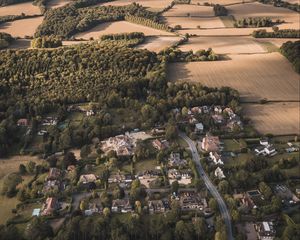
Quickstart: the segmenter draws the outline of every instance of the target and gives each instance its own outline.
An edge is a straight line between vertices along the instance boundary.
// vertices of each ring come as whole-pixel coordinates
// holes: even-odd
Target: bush
[[[300,41],[293,42],[289,41],[288,41],[281,46],[280,50],[283,55],[292,63],[294,68],[296,72],[300,73]]]
[[[216,5],[215,4],[213,8],[215,15],[216,16],[227,16],[228,12],[228,11],[224,6],[217,4]]]
[[[61,38],[54,36],[45,36],[43,37],[39,37],[32,40],[31,41],[31,47],[34,48],[56,48],[62,46],[62,42]]]

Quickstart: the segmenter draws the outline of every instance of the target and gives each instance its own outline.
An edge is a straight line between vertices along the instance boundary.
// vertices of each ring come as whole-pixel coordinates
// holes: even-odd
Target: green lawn
[[[1,215],[0,220],[0,224],[5,224],[8,219],[14,216],[14,215],[11,210],[14,209],[19,202],[16,197],[12,198],[8,198],[4,196],[0,195],[0,211]]]
[[[140,161],[135,164],[135,172],[137,173],[142,172],[146,170],[151,170],[155,169],[156,166],[158,166],[157,161],[154,159],[150,159],[146,160]]]
[[[244,145],[244,143],[240,143],[238,140],[232,139],[225,139],[221,141],[224,143],[224,150],[227,151],[231,151],[233,152],[238,151],[240,150],[240,146]]]

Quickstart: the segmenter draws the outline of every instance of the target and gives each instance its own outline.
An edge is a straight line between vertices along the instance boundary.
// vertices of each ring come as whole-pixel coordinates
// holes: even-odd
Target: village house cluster
[[[127,133],[123,135],[118,135],[114,137],[111,137],[106,140],[101,142],[101,150],[106,154],[111,151],[115,151],[118,157],[119,156],[132,156],[134,152],[134,148],[136,147],[136,140],[129,135],[129,133]]]

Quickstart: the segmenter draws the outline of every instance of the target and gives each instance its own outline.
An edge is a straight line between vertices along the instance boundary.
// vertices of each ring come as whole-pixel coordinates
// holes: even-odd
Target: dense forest
[[[54,36],[46,36],[42,37],[34,38],[35,39],[31,40],[31,47],[34,48],[54,48],[62,46],[62,42],[61,38]]]
[[[300,36],[300,30],[292,29],[279,29],[281,30],[276,29],[272,32],[267,32],[267,31],[263,29],[261,30],[257,30],[253,31],[252,36],[256,38],[299,38]]]
[[[11,35],[6,33],[0,32],[0,50],[5,48],[9,46],[14,40],[14,39]]]
[[[295,70],[299,73],[300,73],[300,41],[293,42],[289,41],[282,45],[280,49],[282,54],[293,64]]]
[[[125,16],[129,15],[134,16],[143,20],[140,24],[144,24],[144,18],[149,20],[153,23],[158,23],[158,14],[148,11],[143,7],[139,5],[134,3],[130,5],[124,6],[98,6],[90,7],[96,0],[85,0],[81,1],[78,1],[60,8],[50,10],[46,12],[44,20],[42,24],[38,28],[36,32],[36,37],[47,35],[55,35],[65,37],[65,38],[70,37],[76,33],[80,32],[85,31],[99,24],[104,22],[117,21],[125,20]]]

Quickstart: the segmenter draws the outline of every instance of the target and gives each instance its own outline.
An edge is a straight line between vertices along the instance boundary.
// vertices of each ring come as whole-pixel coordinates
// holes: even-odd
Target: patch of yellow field
[[[222,61],[206,62],[176,63],[170,65],[168,71],[168,79],[171,81],[180,81],[197,82],[210,87],[220,87],[227,86],[238,90],[242,99],[250,101],[256,101],[260,99],[266,98],[269,100],[282,100],[280,101],[300,100],[299,91],[300,83],[299,75],[293,70],[292,65],[288,60],[279,53],[275,52],[276,53],[243,55],[230,55],[231,60]]]
[[[18,20],[11,22],[7,22],[3,24],[0,25],[0,32],[5,32],[10,34],[14,37],[19,37],[23,38],[26,36],[33,36],[38,26],[42,23],[43,19],[43,16],[39,17],[37,17],[25,19]]]
[[[46,6],[48,7],[46,8],[51,8],[53,9],[58,8],[64,6],[69,3],[73,1],[71,0],[52,0],[48,2],[47,2]]]
[[[212,48],[215,53],[220,54],[237,54],[260,53],[264,53],[266,52],[260,44],[256,43],[254,39],[250,37],[227,37],[196,37],[190,38],[188,42],[180,46],[180,50],[187,51],[191,50],[196,51],[201,49],[205,49]]]
[[[175,37],[169,36],[171,37],[165,36],[155,36],[151,37],[147,37],[146,42],[138,46],[137,47],[141,49],[147,49],[150,51],[158,52],[170,46],[181,39],[180,37]]]
[[[287,29],[291,28],[294,29],[298,29],[300,28],[299,13],[296,12],[285,8],[275,7],[271,5],[265,4],[263,4],[255,2],[255,3],[238,4],[236,5],[228,6],[227,8],[229,11],[229,15],[233,15],[236,19],[241,19],[247,17],[269,17],[275,20],[278,19],[284,20],[287,23],[281,24],[279,26],[279,28],[283,29]]]
[[[92,38],[97,39],[102,35],[108,34],[112,34],[128,32],[143,32],[146,36],[157,35],[174,35],[174,34],[164,31],[159,30],[144,26],[124,21],[120,21],[116,22],[111,22],[100,24],[90,30],[74,35],[77,39],[88,39]]]
[[[201,6],[186,4],[180,4],[173,6],[171,9],[164,13],[163,12],[163,16],[168,17],[187,17],[188,15],[194,17],[212,17],[216,16],[214,14],[213,8],[209,6]]]
[[[172,27],[179,25],[184,29],[188,31],[191,29],[198,31],[198,27],[199,25],[201,29],[212,29],[225,28],[224,24],[223,23],[220,19],[219,17],[203,17],[205,18],[197,17],[164,17],[164,20],[166,24]]]
[[[263,134],[271,133],[274,134],[300,134],[300,115],[299,111],[300,107],[300,103],[298,102],[290,103],[279,103],[257,104],[244,104],[243,107],[245,116],[251,119],[253,125],[257,131]]]
[[[41,14],[39,7],[33,5],[32,2],[27,2],[23,3],[10,5],[4,7],[0,7],[0,16],[13,15],[20,15],[23,13],[26,15],[34,15]]]

